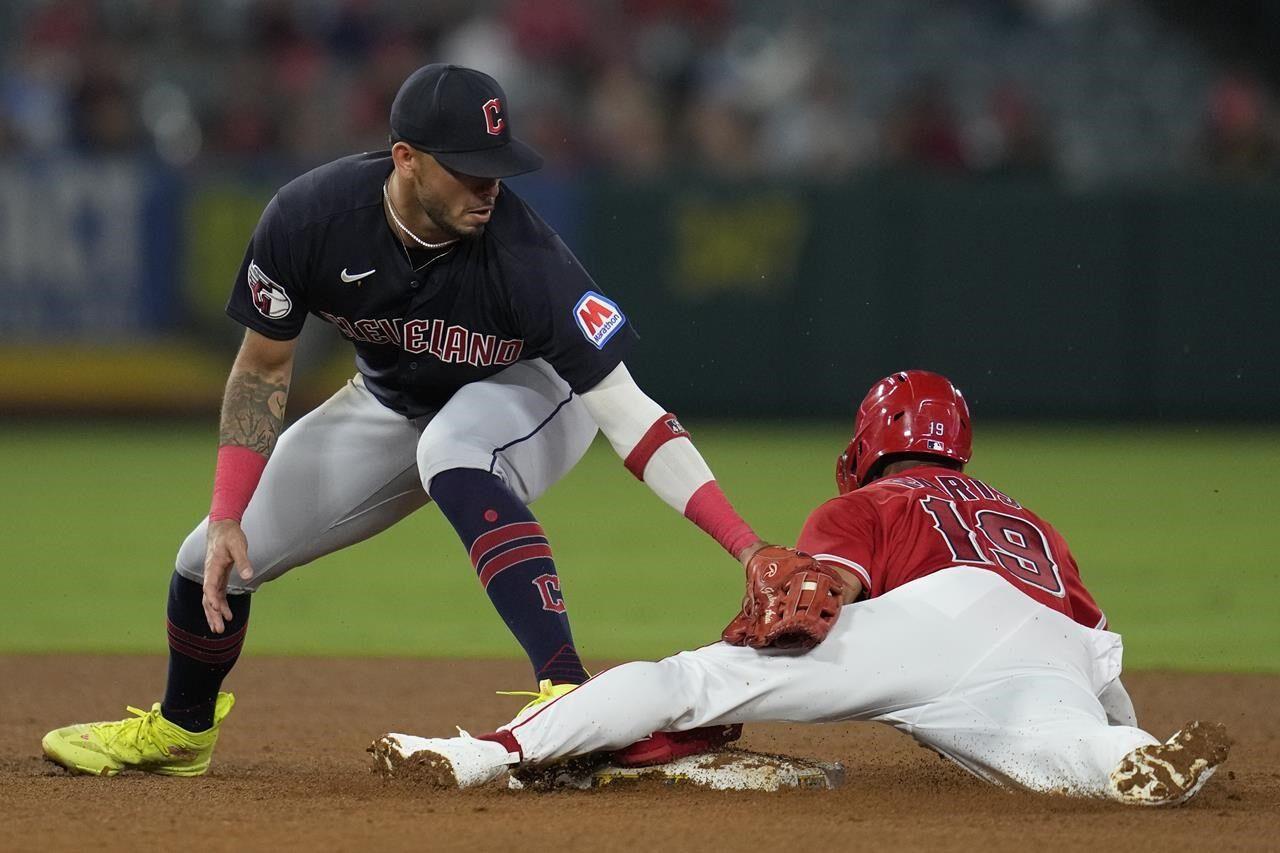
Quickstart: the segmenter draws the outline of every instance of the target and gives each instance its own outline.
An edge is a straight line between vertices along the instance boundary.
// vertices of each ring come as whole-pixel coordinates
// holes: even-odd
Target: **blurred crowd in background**
[[[425,62],[447,60],[493,73],[508,91],[515,129],[546,154],[550,169],[574,173],[598,170],[633,179],[689,172],[711,177],[842,179],[872,168],[1050,176],[1076,186],[1184,176],[1234,181],[1267,180],[1280,169],[1276,116],[1268,87],[1242,64],[1212,56],[1189,29],[1140,0],[436,0],[429,3],[364,0],[8,0],[0,10],[0,156],[65,152],[150,155],[175,166],[221,164],[305,167],[351,152],[385,148],[389,104],[402,78]]]

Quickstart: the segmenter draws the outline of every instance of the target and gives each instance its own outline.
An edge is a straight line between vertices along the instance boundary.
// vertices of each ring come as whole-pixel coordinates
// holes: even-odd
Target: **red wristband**
[[[757,541],[758,537],[750,527],[736,512],[716,482],[712,479],[696,490],[686,505],[684,516],[710,535],[735,558],[745,549]]]
[[[666,412],[653,423],[624,460],[625,467],[638,479],[643,481],[645,468],[656,451],[667,442],[682,437],[687,438],[688,434],[674,414]]]
[[[246,447],[233,445],[222,445],[218,450],[212,502],[209,518],[210,522],[228,519],[240,521],[260,479],[267,460],[263,455]]]

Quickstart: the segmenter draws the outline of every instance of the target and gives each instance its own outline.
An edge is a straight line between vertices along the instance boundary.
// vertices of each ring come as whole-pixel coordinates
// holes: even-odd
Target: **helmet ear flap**
[[[864,439],[854,438],[838,458],[837,463],[837,482],[839,494],[844,494],[859,488],[861,484],[858,479],[859,462],[868,450],[868,444]]]
[[[837,458],[835,478],[837,485],[837,492],[842,495],[857,488],[856,475],[856,440],[853,440]]]

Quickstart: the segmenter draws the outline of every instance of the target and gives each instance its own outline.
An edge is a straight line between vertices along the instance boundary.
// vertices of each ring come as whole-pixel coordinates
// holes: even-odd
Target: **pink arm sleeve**
[[[716,483],[713,474],[677,419],[642,392],[622,364],[582,396],[583,403],[629,470],[651,488],[662,500],[699,526],[735,556],[758,540],[753,531],[738,515]]]
[[[223,445],[218,448],[212,503],[209,518],[211,522],[228,519],[240,521],[261,477],[267,461],[265,456],[248,448],[234,445]]]

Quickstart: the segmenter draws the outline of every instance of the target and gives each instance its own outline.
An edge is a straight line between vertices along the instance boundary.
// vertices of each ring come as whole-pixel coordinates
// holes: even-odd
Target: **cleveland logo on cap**
[[[505,125],[505,119],[501,116],[502,107],[500,99],[496,98],[492,98],[483,105],[483,111],[485,119],[487,132],[491,135],[500,135]]]
[[[431,155],[443,166],[460,174],[483,178],[504,178],[533,171],[542,165],[542,158],[535,150],[514,136],[510,118],[506,112],[507,98],[497,81],[483,72],[455,65],[434,64],[418,69],[406,79],[393,101],[390,118],[392,144],[402,142]],[[477,104],[483,116],[483,125],[476,115]]]

